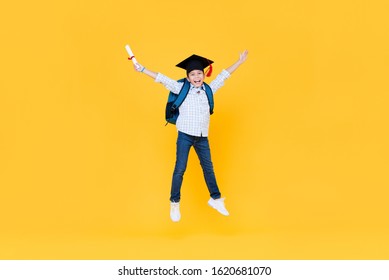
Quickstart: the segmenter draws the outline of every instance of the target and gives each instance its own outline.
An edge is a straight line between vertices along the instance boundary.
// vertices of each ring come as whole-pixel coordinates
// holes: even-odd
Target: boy
[[[213,61],[197,55],[192,55],[175,66],[185,69],[187,74],[187,79],[190,83],[190,89],[185,99],[179,108],[179,114],[176,124],[178,135],[176,147],[176,159],[175,168],[173,174],[170,198],[170,217],[173,222],[178,222],[181,217],[179,208],[180,196],[180,192],[184,173],[186,169],[190,148],[193,146],[199,158],[202,167],[205,180],[211,197],[207,203],[223,215],[228,216],[229,214],[224,204],[224,198],[222,198],[217,184],[211,159],[210,149],[208,139],[208,132],[211,112],[205,89],[204,82],[205,76],[211,75]],[[134,67],[137,71],[145,74],[152,78],[157,82],[161,83],[169,90],[175,94],[179,93],[184,83],[173,80],[160,73],[154,72],[137,63]],[[225,80],[247,59],[248,52],[246,49],[234,64],[221,72],[209,85],[213,94],[223,85]],[[209,66],[209,73],[206,75],[203,70]]]

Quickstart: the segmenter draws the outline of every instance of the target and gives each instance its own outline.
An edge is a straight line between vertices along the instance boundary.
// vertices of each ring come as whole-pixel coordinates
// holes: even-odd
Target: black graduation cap
[[[209,67],[206,74],[207,77],[210,77],[212,73],[212,65],[213,61],[203,57],[193,54],[193,55],[187,58],[175,66],[182,68],[186,70],[187,74],[193,70],[200,70],[204,71],[204,68]]]

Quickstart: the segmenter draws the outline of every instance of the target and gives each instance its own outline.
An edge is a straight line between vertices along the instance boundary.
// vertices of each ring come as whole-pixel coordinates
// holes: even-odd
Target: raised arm
[[[170,91],[177,94],[179,93],[182,86],[183,86],[183,82],[178,82],[160,73],[155,72],[145,68],[144,66],[139,63],[138,63],[134,65],[134,69],[139,72],[145,74],[154,80],[154,81],[162,84]]]
[[[246,49],[244,52],[240,54],[240,58],[232,65],[224,70],[228,71],[231,74],[244,62],[246,61],[248,55],[248,51]]]

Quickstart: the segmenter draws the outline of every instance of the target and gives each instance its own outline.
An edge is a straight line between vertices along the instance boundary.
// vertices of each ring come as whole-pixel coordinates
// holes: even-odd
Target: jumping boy
[[[179,108],[179,114],[176,124],[178,135],[176,146],[176,161],[172,181],[170,197],[170,217],[173,222],[178,222],[181,217],[179,206],[180,198],[180,192],[184,173],[186,169],[190,149],[193,145],[201,164],[205,180],[210,194],[209,205],[223,215],[228,216],[229,214],[224,204],[224,198],[222,198],[216,180],[213,167],[208,139],[208,132],[211,112],[204,83],[205,76],[204,69],[209,66],[207,77],[211,75],[213,61],[197,55],[192,55],[175,66],[185,69],[187,75],[186,79],[190,82],[190,89],[185,99]],[[175,94],[178,94],[185,83],[171,79],[160,73],[154,72],[137,63],[134,67],[136,71],[146,74],[157,82],[161,83],[169,90]],[[224,85],[224,82],[247,58],[249,51],[245,50],[234,64],[222,71],[209,85],[213,94]]]

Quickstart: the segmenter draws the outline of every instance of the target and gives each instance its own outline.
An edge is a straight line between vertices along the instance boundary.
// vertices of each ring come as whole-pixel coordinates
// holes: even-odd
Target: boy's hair
[[[195,70],[198,70],[203,72],[204,75],[204,70],[198,69],[194,69],[190,71],[189,70],[185,71],[187,72],[187,77],[189,77],[189,73]]]

